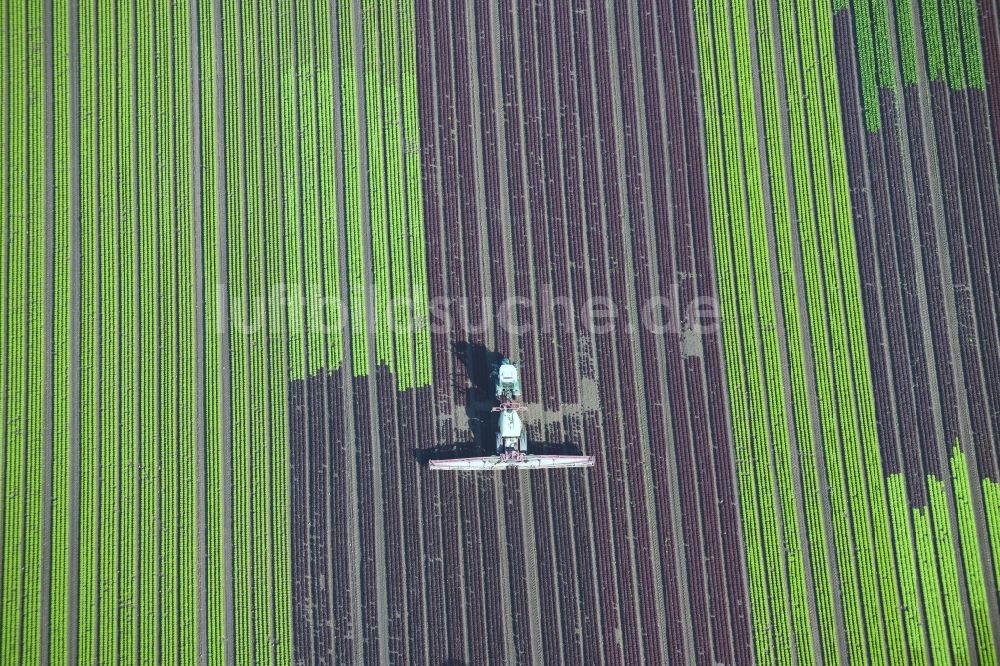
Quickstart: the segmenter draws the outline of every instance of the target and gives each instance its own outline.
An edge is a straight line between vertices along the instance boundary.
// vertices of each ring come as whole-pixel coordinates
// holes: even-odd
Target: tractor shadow
[[[465,369],[466,378],[455,377],[455,391],[465,391],[465,412],[473,440],[468,442],[456,442],[432,447],[413,450],[413,455],[422,466],[431,460],[495,455],[495,436],[497,425],[497,415],[491,411],[496,406],[495,385],[492,376],[493,367],[498,366],[504,355],[489,349],[483,344],[463,341],[452,343],[452,352]],[[570,442],[546,442],[530,441],[529,448],[530,453],[554,455],[581,455],[580,447]]]
[[[490,350],[483,344],[467,342],[454,342],[451,351],[466,369],[467,381],[462,383],[465,393],[465,410],[468,424],[473,436],[473,446],[482,453],[477,455],[489,455],[495,452],[495,437],[497,417],[491,410],[496,406],[495,386],[492,374],[493,367],[497,367],[504,356],[499,352]]]
[[[472,435],[472,441],[444,444],[428,448],[415,449],[411,452],[422,466],[432,459],[442,459],[487,456],[495,453],[495,434],[497,418],[491,409],[496,405],[495,390],[491,377],[492,369],[502,358],[502,354],[487,349],[485,345],[463,341],[452,343],[452,352],[465,369],[465,373],[456,373],[453,385],[454,393],[465,392],[465,417]]]

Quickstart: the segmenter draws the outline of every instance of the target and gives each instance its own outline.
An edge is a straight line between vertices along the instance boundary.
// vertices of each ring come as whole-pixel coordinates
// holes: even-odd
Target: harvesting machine
[[[527,435],[520,413],[527,408],[515,400],[521,396],[520,372],[517,366],[505,358],[494,372],[496,379],[496,396],[500,404],[492,408],[492,413],[498,413],[496,440],[496,455],[490,456],[428,461],[430,469],[463,471],[513,469],[542,469],[580,467],[591,467],[595,464],[593,456],[573,455],[550,455],[530,454]]]

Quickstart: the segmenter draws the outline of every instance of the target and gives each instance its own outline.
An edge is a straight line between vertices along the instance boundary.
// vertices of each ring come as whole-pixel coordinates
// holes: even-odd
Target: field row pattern
[[[415,13],[428,293],[449,303],[443,326],[430,332],[434,386],[399,395],[387,373],[353,380],[342,372],[323,373],[292,385],[292,478],[296,659],[375,663],[388,660],[557,663],[732,662],[751,658],[744,579],[726,573],[739,570],[740,544],[718,333],[689,333],[698,343],[692,352],[677,331],[659,335],[639,325],[636,304],[661,295],[686,304],[715,292],[704,183],[688,176],[703,169],[691,16],[659,2],[606,3],[579,12],[564,4],[512,3],[442,4],[420,0]],[[431,474],[414,462],[411,447],[487,447],[492,425],[479,409],[490,402],[488,364],[499,351],[521,360],[530,436],[538,445],[572,443],[599,457],[594,472],[499,476]],[[595,333],[587,327],[587,304],[593,295],[617,302],[622,325],[615,332]],[[511,314],[520,327],[507,327],[499,307],[513,296],[523,299]]]
[[[927,659],[929,622],[939,630],[945,624],[928,578],[940,564],[953,654],[990,661],[995,654],[990,608],[996,602],[992,578],[982,569],[983,523],[974,519],[978,484],[970,484],[967,460],[961,449],[948,450],[959,432],[932,429],[930,402],[913,412],[912,429],[902,434],[903,456],[886,432],[895,419],[882,411],[886,381],[883,346],[869,346],[865,335],[884,320],[900,322],[884,339],[892,340],[896,385],[927,393],[926,384],[909,381],[910,373],[926,373],[915,315],[905,324],[900,318],[917,311],[913,264],[893,265],[894,239],[902,261],[910,230],[886,233],[892,218],[888,204],[875,215],[881,220],[878,252],[855,233],[853,210],[865,192],[865,164],[854,161],[862,114],[857,78],[841,109],[838,69],[855,68],[840,16],[834,41],[834,18],[825,3],[803,0],[762,8],[739,0],[728,3],[696,3],[709,175],[725,345],[749,571],[752,624],[757,658],[765,662],[812,661],[821,652],[825,661]],[[885,162],[871,161],[872,191],[886,183],[901,193],[899,170],[884,170]],[[933,546],[913,531],[919,514],[939,537]],[[870,270],[879,259],[894,271],[880,275],[884,314],[879,311],[879,274]],[[930,486],[938,509],[910,510],[928,504]],[[924,466],[921,449],[939,460]],[[898,472],[901,459],[907,468],[906,482]],[[870,148],[882,138],[866,133]],[[759,149],[761,123],[766,151]]]

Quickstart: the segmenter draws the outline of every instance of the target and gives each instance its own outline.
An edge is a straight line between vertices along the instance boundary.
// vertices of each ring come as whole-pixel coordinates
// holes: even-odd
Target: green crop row
[[[836,661],[837,640],[833,612],[833,602],[823,515],[819,499],[819,470],[809,410],[808,383],[805,372],[805,355],[800,323],[796,283],[793,270],[781,270],[781,293],[795,422],[796,442],[799,454],[801,477],[808,529],[811,565],[824,659],[828,662]],[[793,266],[793,244],[788,187],[783,171],[785,149],[782,139],[770,11],[759,11],[755,13],[760,82],[763,102],[771,195],[778,266]],[[844,603],[848,608],[857,609],[853,572],[845,572]],[[849,638],[856,638],[860,629],[856,616],[847,611]],[[830,401],[823,400],[820,404],[822,414],[827,418],[832,412]],[[834,521],[843,522],[845,515],[835,513]],[[847,533],[843,525],[839,531]]]
[[[871,19],[874,30],[874,44],[876,56],[878,83],[880,87],[890,89],[895,88],[895,65],[892,41],[891,42],[889,23],[888,0],[871,0]],[[865,5],[865,0],[856,0],[856,5]]]
[[[280,70],[282,74],[281,81],[282,161],[284,208],[284,219],[288,221],[284,227],[287,287],[287,320],[289,372],[292,377],[306,377],[306,367],[304,339],[303,286],[301,251],[299,184],[299,164],[297,154],[300,135],[296,111],[297,84],[295,76],[291,75],[295,71],[297,62],[295,33],[293,29],[293,15],[294,3],[282,3],[279,14]]]
[[[824,242],[824,247],[837,246],[842,280],[833,292],[843,294],[849,342],[850,360],[856,384],[855,396],[857,400],[861,451],[859,466],[863,466],[872,500],[871,514],[882,597],[885,608],[891,609],[886,613],[886,627],[891,653],[899,648],[901,641],[901,621],[892,556],[892,536],[889,522],[882,464],[875,423],[874,401],[862,304],[858,263],[853,228],[853,220],[847,173],[846,154],[840,116],[840,104],[833,31],[833,19],[825,3],[817,3],[817,29],[823,98],[829,125],[829,136],[835,230],[835,242]],[[911,546],[898,564],[903,568],[916,569],[916,555]]]
[[[97,627],[98,573],[100,515],[98,502],[100,490],[98,459],[99,434],[96,407],[99,396],[98,336],[99,298],[98,248],[99,212],[97,181],[100,168],[98,164],[97,70],[98,44],[95,38],[98,25],[93,3],[82,3],[78,11],[79,38],[80,160],[80,266],[89,268],[80,272],[80,367],[80,436],[79,563],[77,655],[80,662],[93,663],[98,660],[97,643]]]
[[[384,111],[380,128],[384,131],[385,145],[385,168],[387,189],[391,278],[391,298],[395,353],[395,368],[397,388],[402,391],[413,386],[411,299],[409,292],[411,273],[407,248],[408,236],[405,194],[406,173],[404,167],[402,145],[402,104],[398,54],[399,30],[395,1],[391,0],[380,0],[380,21],[383,99]]]
[[[976,512],[972,504],[972,486],[969,478],[967,459],[956,443],[950,462],[958,525],[968,598],[972,614],[972,621],[980,663],[996,663],[996,654],[993,639],[989,607],[986,596],[986,588],[978,541]]]
[[[113,662],[120,659],[117,639],[120,626],[119,585],[119,514],[118,493],[121,477],[119,463],[119,430],[120,338],[109,333],[119,330],[120,284],[121,280],[118,264],[118,249],[121,227],[117,206],[119,163],[117,157],[118,135],[117,98],[116,93],[118,80],[115,71],[117,44],[114,31],[109,27],[114,25],[117,0],[99,0],[98,9],[99,59],[97,92],[99,100],[99,146],[100,164],[98,176],[100,237],[99,246],[101,272],[100,283],[100,301],[101,317],[99,333],[101,342],[100,363],[100,515],[100,570],[98,590],[99,610],[97,624],[100,628],[98,655],[102,661]]]
[[[141,381],[140,398],[141,443],[140,448],[140,509],[141,531],[140,538],[139,659],[145,662],[155,662],[158,651],[158,625],[161,621],[159,574],[158,529],[161,517],[156,508],[162,491],[159,481],[161,466],[159,457],[158,422],[161,417],[158,347],[161,343],[158,316],[158,291],[170,285],[160,281],[163,273],[158,266],[158,226],[166,224],[166,220],[158,219],[166,205],[157,206],[158,199],[157,156],[162,160],[166,147],[153,142],[162,137],[154,133],[157,108],[153,105],[154,83],[158,78],[157,63],[166,58],[154,58],[154,24],[152,8],[144,5],[136,18],[136,79],[138,87],[137,129],[139,144],[148,148],[140,152],[138,191],[139,198],[140,320]],[[157,41],[162,44],[164,21],[156,21]],[[123,287],[131,289],[131,279],[123,275]],[[161,79],[155,93],[161,96],[163,84]]]
[[[47,354],[45,304],[48,269],[45,259],[46,232],[45,201],[45,126],[46,106],[42,92],[45,88],[45,48],[43,6],[31,2],[28,6],[28,29],[27,42],[29,70],[29,101],[28,138],[30,148],[28,156],[27,293],[27,383],[36,388],[27,392],[27,429],[23,518],[24,586],[21,617],[23,622],[21,656],[22,663],[39,663],[41,638],[42,506],[44,443],[45,396],[51,388],[45,378],[46,358]]]
[[[136,423],[138,401],[149,380],[143,376],[144,387],[135,386],[140,370],[140,342],[136,324],[137,292],[141,291],[137,261],[141,248],[136,247],[137,226],[141,220],[136,219],[137,208],[142,205],[134,196],[136,179],[142,177],[133,161],[133,152],[139,152],[133,141],[133,118],[141,114],[142,106],[133,106],[133,60],[132,45],[134,37],[138,42],[141,16],[136,14],[137,8],[131,3],[120,0],[118,26],[118,86],[119,96],[118,119],[118,156],[119,164],[118,213],[120,221],[119,268],[121,354],[120,383],[116,388],[121,403],[120,424],[120,466],[118,544],[121,553],[119,564],[120,660],[127,664],[137,660],[139,576],[141,572],[137,550],[140,545],[140,519],[137,494],[141,481],[138,455],[141,444],[140,432],[141,424]],[[137,96],[136,105],[143,104]]]
[[[765,563],[765,546],[761,542],[757,506],[757,482],[752,464],[753,459],[751,425],[757,419],[748,418],[748,405],[740,337],[740,328],[728,235],[726,183],[726,163],[723,158],[724,134],[719,120],[721,95],[715,70],[712,17],[710,5],[707,0],[698,0],[695,5],[703,100],[705,109],[705,129],[709,168],[709,189],[717,257],[717,273],[722,311],[730,314],[723,317],[726,365],[730,391],[742,512],[743,517],[750,588],[751,616],[757,656],[760,661],[773,662],[776,658],[771,630],[770,601]],[[787,634],[787,623],[777,625],[778,632]],[[768,550],[767,561],[773,561]]]
[[[847,331],[850,338],[851,362],[855,380],[863,464],[872,501],[872,521],[879,564],[879,575],[885,606],[890,609],[885,621],[890,642],[899,640],[898,625],[901,615],[891,610],[899,607],[891,556],[892,550],[882,464],[877,436],[871,374],[861,296],[858,260],[856,251],[843,130],[840,117],[841,108],[833,31],[833,19],[825,3],[817,3],[817,31],[823,96],[828,120],[833,197],[836,225],[836,244],[841,265],[842,284],[841,289],[845,304]],[[916,553],[911,550],[907,555],[908,562],[899,566],[915,567]]]
[[[258,327],[253,344],[259,372],[254,384],[255,432],[251,454],[253,466],[253,523],[257,661],[264,664],[273,661],[275,637],[279,636],[281,587],[276,586],[277,572],[281,559],[280,545],[273,542],[271,513],[274,500],[271,453],[284,445],[285,441],[281,424],[284,407],[275,403],[275,394],[285,401],[284,377],[275,372],[284,366],[283,354],[264,308],[256,306],[254,313]],[[259,99],[252,100],[255,135],[263,153],[259,162],[258,190],[263,193],[277,192],[276,143],[274,116],[277,81],[273,79],[275,57],[274,40],[276,29],[265,4],[256,16],[261,49],[255,49],[260,84],[254,83]],[[281,284],[279,268],[280,244],[273,245],[266,241],[274,233],[272,220],[280,219],[280,201],[276,196],[265,196],[251,227],[251,284],[263,307],[267,302],[267,284]],[[272,274],[279,278],[272,282]]]
[[[706,4],[696,4],[709,157],[709,178],[724,325],[724,337],[740,478],[751,593],[751,610],[758,656],[765,661],[781,660],[786,647],[774,626],[784,620],[781,598],[790,594],[791,619],[796,635],[812,630],[810,611],[796,616],[798,599],[808,598],[804,570],[795,547],[802,536],[795,523],[791,445],[784,409],[773,404],[782,399],[780,359],[768,332],[779,323],[770,286],[761,279],[769,274],[768,233],[762,201],[762,189],[769,185],[787,346],[790,385],[811,558],[814,600],[824,658],[831,662],[839,658],[836,634],[832,631],[833,603],[818,480],[820,472],[812,441],[803,335],[799,331],[798,290],[804,286],[833,533],[849,655],[855,661],[926,660],[926,631],[942,631],[945,615],[924,609],[938,597],[921,582],[928,555],[927,533],[914,536],[903,478],[884,479],[876,430],[842,127],[831,6],[799,0],[755,13],[760,92],[769,169],[765,185],[757,160],[758,148],[750,49],[744,37],[748,13],[744,3],[714,5],[714,25]],[[885,83],[894,79],[887,8],[876,6],[864,32],[872,42],[871,80]],[[769,555],[770,526],[784,527],[787,571],[767,571],[763,561],[782,561]],[[796,284],[793,246],[798,240],[804,284]],[[777,12],[781,54],[773,47],[771,12]],[[787,97],[778,86],[773,64],[783,62]],[[767,411],[746,399],[767,392]],[[802,641],[795,646],[799,657],[810,658],[810,645]],[[781,107],[787,108],[789,144],[785,146]],[[790,182],[785,179],[786,154],[791,159]],[[739,83],[727,83],[735,66]],[[940,607],[949,608],[947,592]]]
[[[937,565],[937,559],[929,508],[913,509],[913,523],[917,550],[919,558],[919,573],[924,609],[927,619],[929,646],[933,663],[946,663],[950,660],[949,642],[945,619],[943,601]]]
[[[171,16],[174,73],[172,90],[175,125],[175,152],[177,215],[177,276],[176,327],[174,333],[177,344],[176,384],[178,393],[176,420],[177,425],[176,468],[177,506],[173,526],[177,549],[176,594],[179,602],[177,639],[179,651],[176,658],[181,663],[194,663],[198,658],[198,493],[198,472],[196,462],[196,384],[194,278],[193,189],[191,137],[192,117],[189,9],[187,3],[172,3]]]
[[[337,144],[336,139],[336,118],[334,101],[339,92],[334,83],[331,45],[333,25],[335,18],[329,3],[313,4],[316,21],[316,77],[315,85],[318,109],[318,137],[320,200],[322,208],[321,219],[326,340],[326,363],[328,368],[335,369],[341,367],[343,352],[339,268],[338,260],[340,251],[338,225],[336,163]],[[273,62],[274,56],[270,55],[268,61]]]
[[[931,80],[941,80],[945,75],[945,54],[939,14],[939,0],[921,0],[921,11],[928,75]]]
[[[270,663],[273,659],[273,640],[274,635],[272,549],[268,537],[271,494],[269,466],[270,438],[267,343],[265,315],[266,284],[265,275],[264,213],[267,203],[264,185],[265,170],[262,160],[262,108],[266,95],[261,84],[262,68],[259,44],[263,35],[271,32],[263,22],[258,1],[242,3],[243,65],[244,93],[246,218],[244,241],[250,301],[249,314],[250,331],[248,335],[250,379],[249,396],[250,401],[249,440],[238,456],[234,453],[234,470],[239,468],[244,486],[234,486],[236,494],[244,497],[244,514],[233,513],[252,544],[251,555],[252,569],[245,569],[245,575],[253,577],[253,663]],[[309,353],[321,353],[322,337],[312,328],[315,312],[310,313]],[[317,242],[307,235],[307,258]],[[314,256],[306,265],[318,274],[318,262]],[[300,82],[309,77],[300,69]],[[309,302],[312,312],[316,304]],[[308,284],[314,284],[312,275]]]
[[[326,358],[323,328],[324,316],[322,298],[324,293],[321,255],[323,239],[321,227],[319,189],[320,176],[317,155],[317,98],[315,81],[314,28],[312,7],[307,0],[296,1],[296,35],[298,96],[299,100],[301,166],[301,205],[305,283],[306,334],[307,344],[307,371],[311,376],[323,367]]]
[[[839,447],[840,433],[838,428],[837,403],[831,387],[835,375],[832,368],[830,344],[825,327],[826,317],[824,303],[822,266],[816,249],[814,199],[801,193],[810,191],[810,154],[802,98],[803,94],[801,77],[796,60],[783,57],[785,79],[789,90],[787,99],[793,172],[790,191],[795,193],[796,211],[799,221],[799,240],[802,256],[808,319],[812,341],[815,378],[820,409],[820,425],[827,468],[827,480],[833,517],[834,541],[840,573],[843,608],[848,637],[848,649],[852,659],[863,659],[865,654],[861,589],[866,589],[860,582],[853,561],[855,545],[852,540],[847,485],[844,477],[842,457],[847,457]],[[794,6],[781,6],[780,31],[783,53],[795,53],[796,33],[796,14]],[[792,229],[781,228],[778,233],[788,236],[791,245]],[[811,52],[806,55],[815,63],[815,56]],[[870,598],[870,593],[865,599],[866,608]]]
[[[866,127],[873,132],[877,130],[880,124],[880,106],[878,94],[878,87],[880,79],[879,74],[884,73],[887,66],[891,72],[892,64],[891,58],[886,64],[887,53],[883,41],[879,39],[878,52],[876,54],[876,41],[873,37],[871,9],[868,0],[855,0],[853,5],[861,91]],[[886,0],[875,0],[876,5],[882,4]]]
[[[741,299],[751,301],[756,292],[758,308],[757,317],[763,342],[766,380],[773,441],[773,454],[781,500],[781,519],[785,534],[784,548],[787,564],[795,632],[797,658],[802,661],[814,661],[810,620],[810,604],[802,545],[803,539],[796,509],[796,482],[793,476],[791,444],[788,419],[785,409],[782,361],[778,338],[779,317],[776,310],[771,280],[768,227],[764,201],[765,190],[759,157],[761,153],[757,131],[754,98],[741,95],[741,103],[747,194],[750,205],[751,236],[749,242],[753,259],[753,285]],[[738,91],[752,91],[754,74],[749,37],[752,32],[746,2],[734,2],[733,7],[733,23],[741,28],[733,31],[737,54],[736,62],[739,75]],[[817,596],[823,600],[829,593],[827,563],[814,559],[812,563]],[[769,30],[758,42],[758,53],[765,47],[770,58],[772,47]],[[767,175],[770,181],[784,179],[777,161]],[[811,542],[822,541],[822,533],[812,537]],[[779,205],[786,206],[787,202],[779,201]],[[725,26],[717,23],[717,30]]]
[[[367,319],[366,312],[364,257],[365,243],[362,228],[361,203],[361,190],[362,184],[359,152],[359,132],[357,102],[358,89],[355,71],[354,40],[354,25],[351,2],[339,2],[338,29],[341,78],[341,106],[343,135],[344,193],[348,257],[349,295],[349,307],[352,336],[352,365],[354,377],[369,374]]]
[[[241,130],[243,126],[240,111],[241,96],[238,83],[243,75],[241,63],[242,38],[237,4],[224,2],[222,9],[223,27],[223,51],[225,71],[225,136],[228,297],[230,316],[230,442],[232,466],[233,575],[235,616],[234,623],[236,634],[233,638],[236,664],[250,664],[253,660],[252,611],[252,567],[250,547],[249,503],[246,493],[248,486],[246,464],[249,433],[249,355],[246,349],[246,297],[244,252],[247,194],[243,179],[246,162],[241,150]]]
[[[267,195],[262,188],[262,167],[260,157],[260,68],[258,43],[261,36],[257,1],[237,3],[240,9],[242,47],[243,117],[243,179],[241,185],[244,190],[243,224],[239,235],[230,235],[230,243],[240,241],[244,264],[248,305],[238,309],[248,329],[238,331],[244,347],[244,358],[232,356],[233,364],[246,362],[248,371],[247,386],[242,388],[249,408],[245,429],[238,443],[234,440],[233,457],[234,532],[241,531],[239,539],[245,544],[239,569],[234,568],[234,576],[241,575],[249,579],[249,595],[242,602],[249,612],[250,623],[245,629],[252,634],[252,643],[246,646],[237,645],[237,659],[253,647],[247,658],[250,663],[269,663],[271,653],[268,622],[270,618],[268,597],[271,581],[268,571],[267,543],[261,544],[257,532],[257,451],[258,446],[267,447],[265,356],[265,332],[262,328],[263,264],[261,235],[263,223],[260,198]],[[260,491],[260,500],[266,501],[266,487]],[[313,348],[310,329],[310,351]],[[306,248],[311,244],[307,236]]]
[[[911,5],[911,0],[895,0],[895,6],[897,35],[902,63],[903,84],[908,85],[913,85],[917,83],[916,42],[913,24],[913,9]]]
[[[901,64],[902,82],[907,85],[914,85],[918,82],[915,30],[923,28],[927,73],[932,81],[946,78],[953,88],[963,88],[967,85],[980,90],[986,88],[978,21],[978,10],[975,0],[893,0],[898,48]],[[855,0],[852,4],[856,47],[866,128],[873,133],[879,130],[881,122],[878,88],[891,89],[895,87],[895,53],[890,34],[889,7],[890,0]],[[920,2],[920,25],[914,23],[912,2]],[[835,11],[847,6],[847,0],[835,0]]]
[[[923,625],[922,605],[918,583],[917,563],[913,562],[909,554],[916,551],[910,530],[910,512],[903,475],[897,474],[889,477],[887,483],[889,502],[897,559],[899,564],[898,575],[903,601],[902,610],[910,655],[912,660],[926,664],[927,657],[924,643],[925,629]]]
[[[26,315],[25,255],[27,226],[26,168],[28,153],[24,131],[10,131],[9,178],[10,201],[8,205],[9,222],[5,225],[6,273],[9,277],[6,287],[6,332],[4,363],[6,368],[3,459],[4,464],[3,507],[4,520],[2,613],[0,627],[0,660],[6,663],[19,662],[20,642],[19,636],[22,592],[23,588],[22,520],[23,475],[25,436],[23,392],[26,385],[24,328]],[[25,8],[21,2],[5,5],[10,14],[6,18],[9,28],[4,32],[9,54],[10,98],[8,128],[22,128],[27,126],[27,50],[11,36],[25,35],[27,30]]]
[[[222,524],[224,512],[221,467],[223,441],[221,433],[219,379],[220,362],[218,344],[219,288],[216,147],[215,123],[207,120],[215,118],[215,92],[216,78],[213,27],[215,7],[213,3],[198,3],[199,21],[199,41],[198,45],[201,85],[199,98],[201,122],[201,214],[203,290],[204,368],[204,397],[206,529],[205,548],[206,553],[207,645],[207,662],[215,666],[226,663],[225,607],[223,554],[226,548]]]
[[[275,661],[280,664],[291,662],[291,609],[290,548],[288,528],[291,518],[287,488],[287,426],[285,422],[287,406],[287,322],[281,307],[271,307],[268,312],[270,424],[270,443],[261,440],[255,454],[264,458],[267,477],[271,480],[266,499],[268,504],[260,514],[266,517],[267,544],[273,554],[274,618]],[[265,69],[262,87],[264,94],[262,144],[264,148],[264,192],[275,193],[280,191],[281,106],[277,97],[280,90],[277,66],[270,66]],[[280,242],[284,227],[281,216],[282,200],[277,196],[267,196],[265,205],[267,261],[267,285],[284,284],[284,244]],[[262,63],[277,63],[276,37],[279,29],[272,19],[262,16]],[[329,354],[339,353],[340,343],[338,330],[335,344],[328,345]]]
[[[0,448],[0,558],[4,565],[0,575],[0,583],[8,591],[7,566],[10,553],[5,552],[5,539],[4,522],[8,505],[6,490],[8,414],[7,404],[8,392],[8,329],[9,273],[10,261],[9,248],[13,223],[9,221],[12,213],[10,195],[11,189],[17,190],[19,186],[16,181],[12,183],[12,168],[17,162],[17,157],[12,156],[12,143],[23,133],[9,131],[12,99],[10,84],[11,79],[10,36],[10,3],[3,3],[0,9],[0,70],[6,74],[0,78],[0,130],[4,142],[1,147],[4,162],[0,167],[0,219],[5,221],[0,233],[0,306],[0,441],[6,444]],[[0,657],[4,656],[5,634],[2,629],[4,620],[5,594],[0,591]],[[19,99],[22,90],[15,86],[13,99]]]
[[[69,36],[68,3],[64,0],[56,0],[52,5],[53,57],[53,99],[54,159],[53,163],[54,211],[53,341],[52,434],[50,602],[49,616],[50,626],[49,659],[55,662],[65,662],[67,655],[69,578],[69,506],[70,487],[69,464],[70,451],[69,412],[71,376],[69,362],[71,344],[69,314],[72,308],[70,279],[71,193],[70,123]]]
[[[983,480],[982,488],[985,511],[987,519],[987,523],[994,575],[994,581],[1000,581],[1000,483],[987,478]],[[1000,582],[996,584],[1000,587]]]
[[[422,199],[422,184],[420,162],[420,131],[417,113],[417,79],[415,59],[417,51],[413,15],[413,0],[400,0],[398,5],[400,45],[400,72],[402,92],[403,120],[403,152],[406,165],[406,206],[408,223],[410,267],[413,303],[414,351],[415,371],[414,386],[418,387],[430,385],[432,376],[428,293]]]
[[[11,586],[16,587],[15,578],[8,578],[13,552],[7,550],[5,523],[8,510],[12,504],[8,497],[7,475],[8,449],[14,448],[7,434],[15,432],[8,423],[12,416],[8,410],[8,384],[9,370],[8,343],[9,339],[8,318],[16,315],[16,310],[7,311],[9,302],[18,303],[17,297],[9,291],[12,282],[18,285],[20,273],[10,274],[11,257],[9,252],[13,231],[17,228],[11,199],[22,187],[14,177],[14,169],[20,165],[21,152],[12,155],[13,146],[20,143],[21,132],[10,132],[11,116],[18,117],[17,110],[12,108],[12,102],[23,108],[21,97],[23,89],[18,76],[12,72],[11,51],[11,30],[10,3],[3,3],[0,7],[0,70],[6,74],[0,78],[0,112],[4,143],[2,147],[4,161],[0,169],[0,214],[5,222],[0,232],[0,339],[0,439],[5,445],[0,448],[0,554],[3,564],[0,579],[4,591],[0,593],[0,657],[8,657],[7,646],[8,632],[3,630],[12,622],[5,622],[7,605],[12,595]]]
[[[951,637],[952,655],[956,663],[969,663],[969,655],[962,608],[962,596],[956,559],[956,547],[947,496],[943,482],[933,477],[928,477],[928,496],[938,557],[938,564],[942,585],[945,612],[949,633]]]
[[[387,224],[386,180],[383,138],[383,89],[379,48],[381,28],[379,24],[379,0],[363,0],[363,30],[364,78],[370,221],[370,240],[375,292],[374,313],[376,336],[376,362],[393,367],[393,342],[390,318],[390,294],[389,290],[390,268],[386,230]]]
[[[733,35],[738,83],[734,80],[730,66],[717,65],[724,122],[736,111],[726,109],[738,103],[742,124],[738,131],[734,122],[727,132],[727,144],[739,148],[742,138],[743,156],[742,165],[738,149],[729,153],[730,231],[739,289],[737,301],[741,308],[748,387],[752,395],[762,395],[764,386],[769,401],[754,401],[754,405],[769,408],[769,414],[758,413],[754,439],[757,480],[767,489],[777,485],[781,501],[780,511],[767,491],[761,492],[760,511],[775,516],[776,521],[760,521],[765,528],[765,544],[767,548],[767,533],[776,523],[784,526],[784,547],[795,642],[796,656],[803,661],[813,661],[805,570],[797,517],[795,493],[791,472],[787,417],[784,408],[781,360],[777,337],[777,319],[772,291],[764,203],[764,190],[760,165],[754,101],[749,95],[737,97],[739,91],[751,91],[753,78],[749,38],[748,8],[744,2],[733,2],[732,7]],[[714,11],[716,35],[725,34],[727,29],[725,6],[718,2]],[[718,39],[715,45],[719,62],[730,63],[729,39]],[[790,647],[787,637],[775,631],[775,644],[780,661]],[[780,571],[780,567],[768,567],[772,596],[778,595],[774,578]],[[768,429],[778,478],[773,478],[769,468]],[[741,165],[746,181],[744,192],[739,188]],[[774,607],[774,623],[785,622]],[[742,220],[750,220],[751,232],[748,236]],[[764,373],[759,368],[757,358],[764,358]],[[749,216],[743,202],[744,194],[749,205]],[[758,322],[761,344],[756,340]],[[776,535],[770,538],[775,545],[779,541]]]
[[[158,465],[155,471],[158,498],[157,523],[158,555],[155,568],[143,572],[143,582],[153,570],[159,575],[152,585],[158,585],[160,644],[160,656],[165,661],[177,661],[178,611],[178,583],[179,545],[177,541],[177,411],[177,294],[178,290],[176,240],[179,193],[174,184],[176,150],[175,131],[179,119],[172,94],[171,75],[171,33],[174,27],[170,24],[171,0],[155,0],[156,49],[155,70],[156,92],[156,193],[157,273],[151,281],[143,284],[144,297],[153,302],[158,296],[158,326],[157,415],[158,427],[156,434]],[[149,292],[159,279],[159,287],[155,295]],[[154,364],[156,358],[143,353]],[[144,508],[143,521],[149,520]]]
[[[969,86],[978,90],[985,90],[986,86],[983,61],[981,38],[979,30],[979,16],[978,3],[974,0],[958,0],[958,10],[965,55],[965,63],[968,77],[967,82]]]
[[[953,88],[959,89],[964,87],[966,82],[966,76],[958,11],[958,0],[940,0],[940,7],[946,56],[946,68],[949,85]]]
[[[852,659],[864,658],[866,644],[872,661],[883,659],[884,642],[878,584],[875,575],[873,539],[858,454],[858,444],[848,347],[842,325],[843,317],[836,252],[821,253],[819,247],[835,247],[830,165],[827,160],[826,139],[822,131],[828,112],[820,104],[822,97],[821,63],[816,32],[820,18],[813,24],[811,2],[801,0],[796,6],[780,5],[780,28],[783,53],[794,54],[801,40],[800,59],[783,57],[786,82],[794,191],[799,223],[798,228],[817,387],[821,408],[821,423],[833,514],[836,547],[844,597],[851,602],[844,609],[850,637],[848,648]],[[897,626],[890,644],[897,648],[901,642]],[[885,629],[894,630],[891,612]],[[823,3],[817,3],[816,11],[821,13]],[[855,584],[860,595],[855,597]],[[897,602],[886,606],[896,608]]]

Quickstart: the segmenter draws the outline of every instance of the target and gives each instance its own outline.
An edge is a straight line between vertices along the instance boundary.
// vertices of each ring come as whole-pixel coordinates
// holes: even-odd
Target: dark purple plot
[[[327,474],[328,470],[325,374],[320,374],[305,380],[308,428],[308,451],[307,456],[309,497],[307,517],[308,521],[311,595],[313,622],[314,660],[326,663],[332,661],[332,649],[330,629],[323,620],[331,615],[329,550],[330,529],[327,498],[329,494]]]
[[[404,548],[401,538],[403,533],[402,518],[402,505],[410,500],[409,493],[404,498],[400,482],[400,445],[402,431],[397,430],[397,404],[407,402],[398,396],[395,386],[395,378],[384,366],[377,366],[375,376],[378,413],[383,515],[384,553],[386,576],[386,601],[388,621],[387,653],[390,660],[405,658],[409,651],[406,639],[406,624]],[[410,456],[406,456],[406,462],[410,463]]]
[[[944,297],[937,237],[933,216],[931,188],[927,155],[923,132],[910,130],[910,151],[915,186],[918,238],[922,257],[935,363],[944,430],[943,442],[954,442],[959,433],[958,416],[958,406],[944,305]],[[918,97],[914,88],[905,88],[904,94],[907,123],[912,128],[922,127],[922,113]]]
[[[292,618],[294,641],[295,657],[309,663],[313,660],[313,626],[310,577],[308,501],[311,492],[307,461],[309,452],[306,423],[305,398],[305,382],[296,382],[291,385],[288,392],[289,407],[288,412],[290,451],[289,464],[291,512],[292,522],[290,527],[291,549]]]

